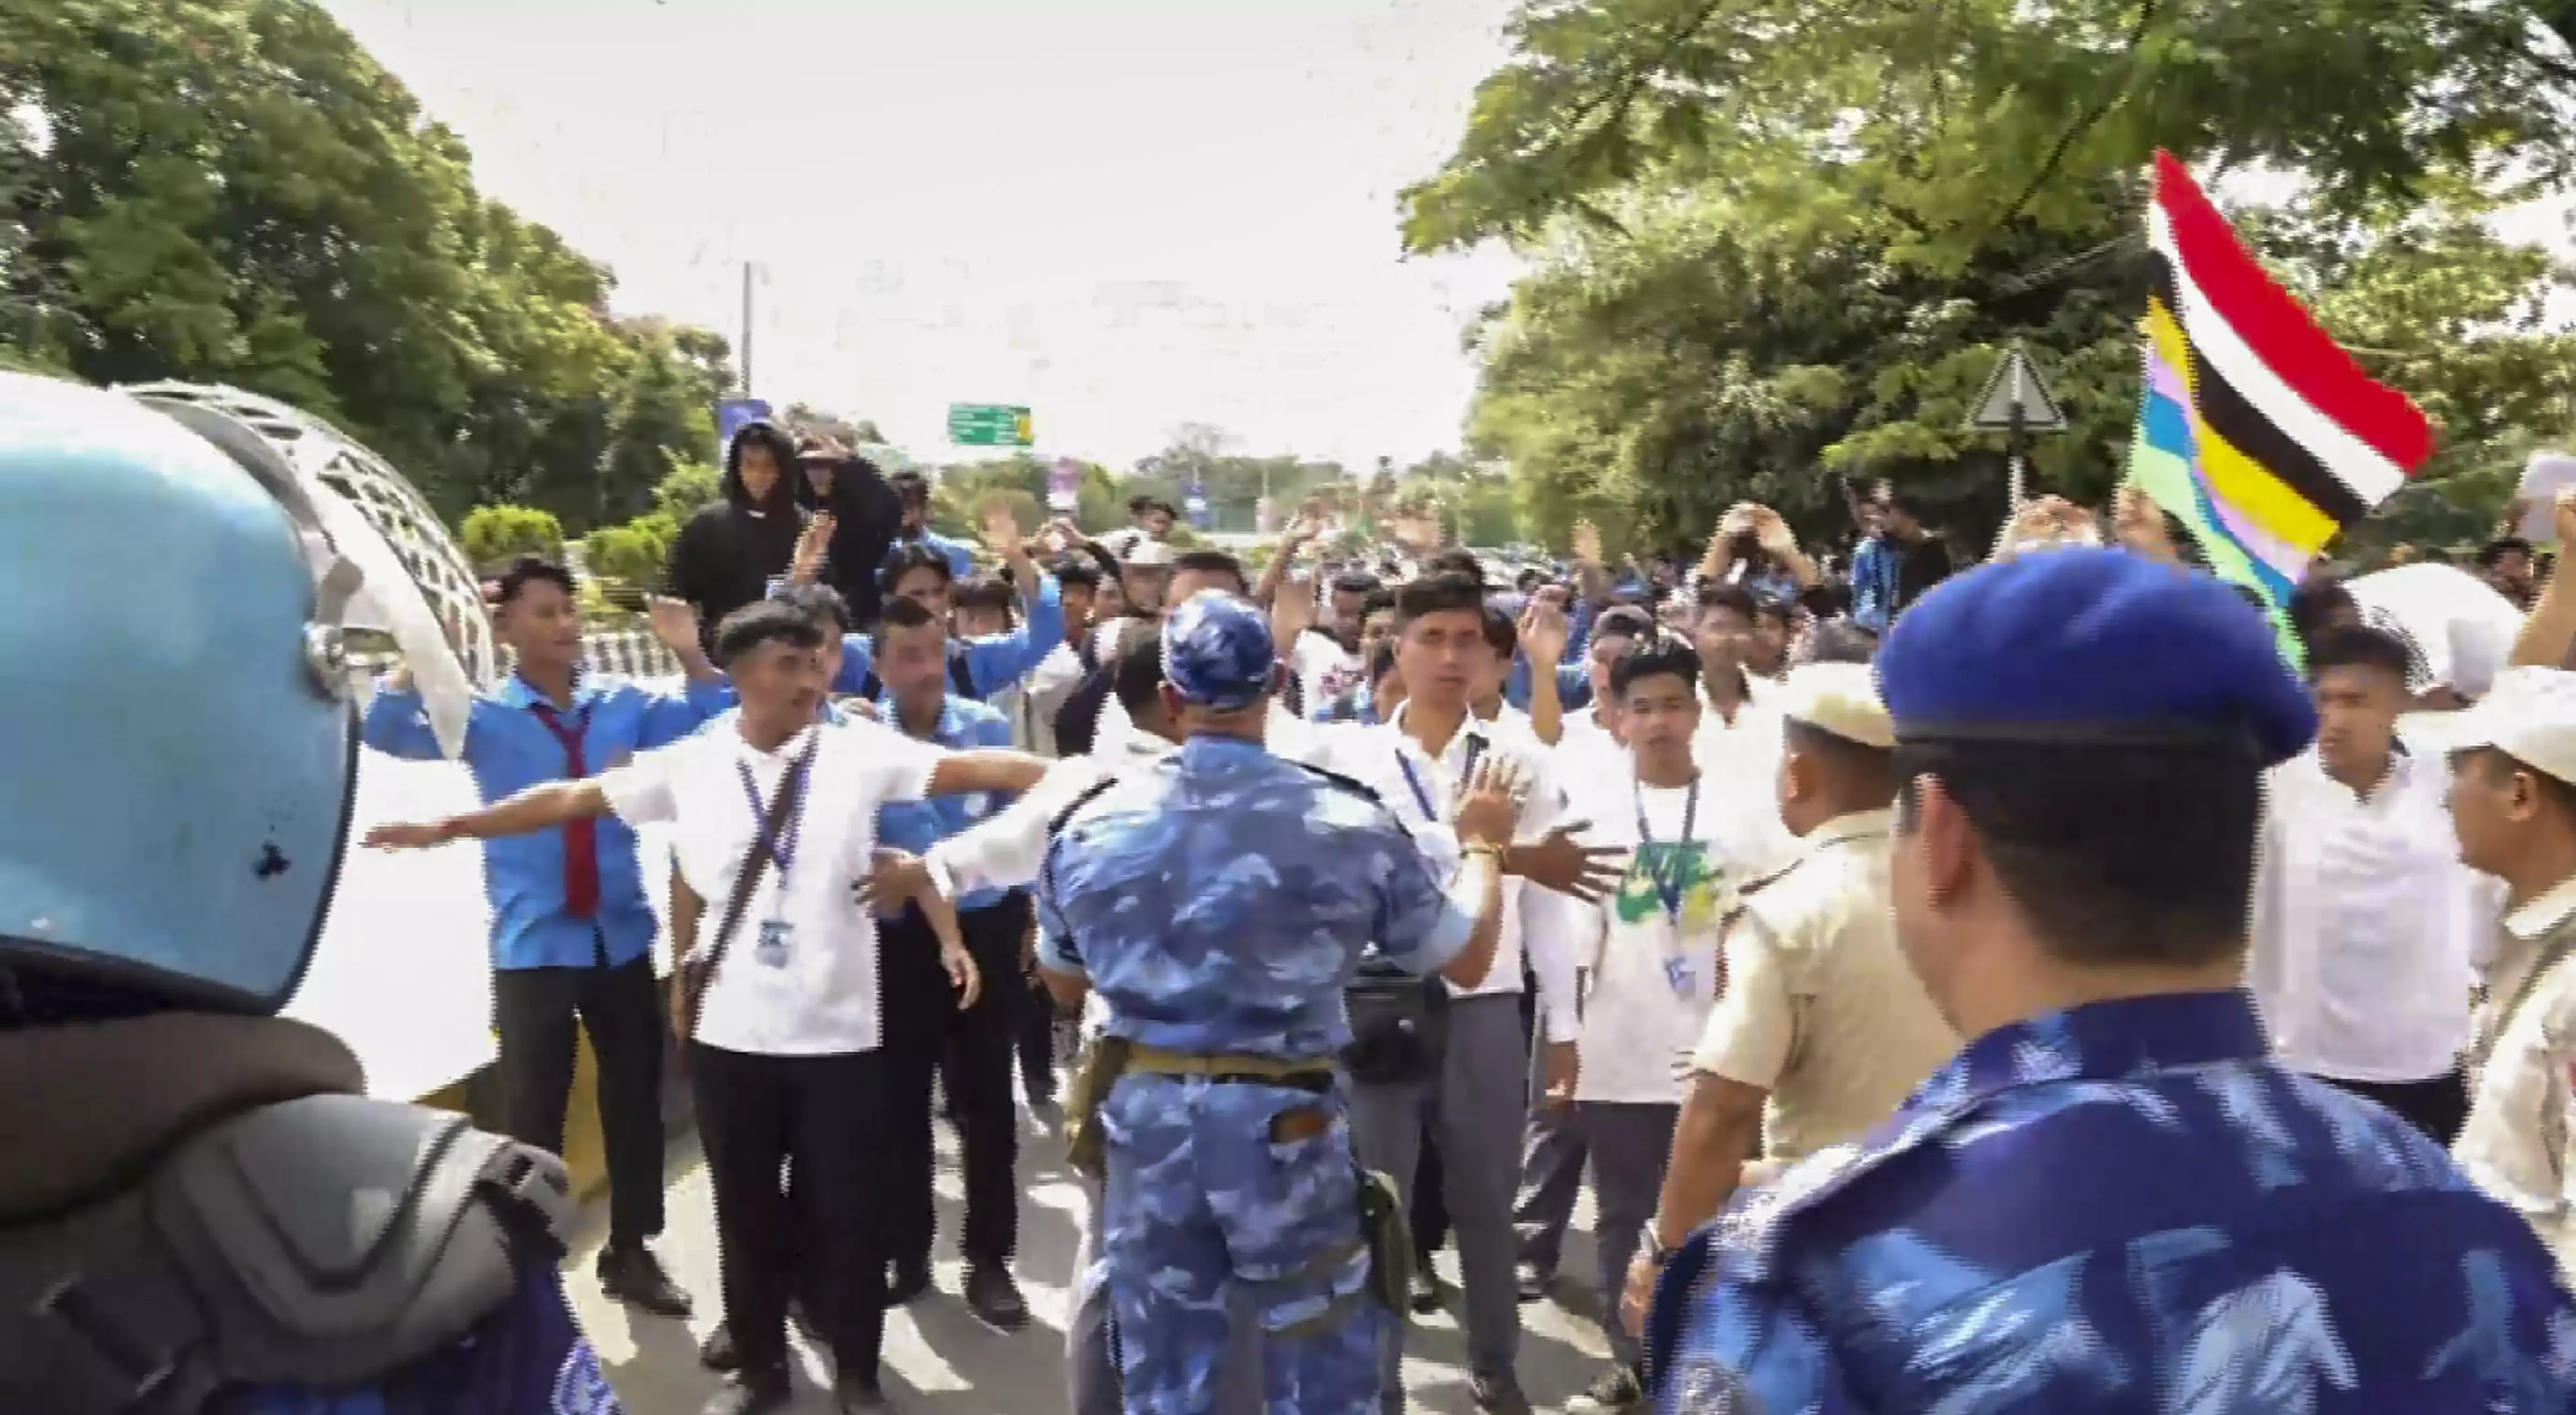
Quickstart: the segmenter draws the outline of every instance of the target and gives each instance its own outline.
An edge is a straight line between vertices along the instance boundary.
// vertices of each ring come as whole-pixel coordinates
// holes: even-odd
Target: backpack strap
[[[971,700],[979,698],[965,645],[951,638],[948,642],[947,658],[948,676],[952,689],[958,696]]]
[[[452,1345],[512,1297],[523,1261],[558,1259],[575,1207],[561,1163],[550,1155],[480,1131],[456,1114],[347,1095],[321,1095],[247,1111],[185,1140],[135,1185],[25,1226],[0,1231],[0,1409],[62,1415],[195,1415],[224,1389],[253,1384],[328,1389],[360,1385]]]

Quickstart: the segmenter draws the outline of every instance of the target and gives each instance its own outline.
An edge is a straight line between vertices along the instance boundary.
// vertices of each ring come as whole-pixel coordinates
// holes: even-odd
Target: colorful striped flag
[[[2405,396],[2372,380],[2263,269],[2179,160],[2160,151],[2148,221],[2157,282],[2143,323],[2144,387],[2127,478],[2185,525],[2219,575],[2257,588],[2277,610],[2325,544],[2397,491],[2430,455],[2428,420]]]

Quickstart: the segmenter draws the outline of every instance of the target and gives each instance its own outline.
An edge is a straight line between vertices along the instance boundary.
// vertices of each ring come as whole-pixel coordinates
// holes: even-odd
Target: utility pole
[[[746,259],[742,272],[742,300],[739,372],[741,396],[748,398],[752,395],[752,375],[755,265]]]

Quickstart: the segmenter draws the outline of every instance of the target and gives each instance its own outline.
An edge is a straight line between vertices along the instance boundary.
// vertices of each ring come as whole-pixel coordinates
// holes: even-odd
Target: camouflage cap
[[[1272,689],[1275,651],[1266,613],[1246,600],[1221,590],[1203,590],[1173,609],[1163,625],[1161,640],[1166,679],[1185,702],[1220,709],[1240,708],[1254,703]]]

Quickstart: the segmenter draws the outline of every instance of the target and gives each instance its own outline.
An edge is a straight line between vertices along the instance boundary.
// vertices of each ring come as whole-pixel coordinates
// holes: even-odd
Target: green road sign
[[[1030,408],[1018,406],[958,404],[950,407],[948,419],[948,436],[952,444],[963,446],[1009,446],[1026,447],[1033,444],[1033,427]]]

